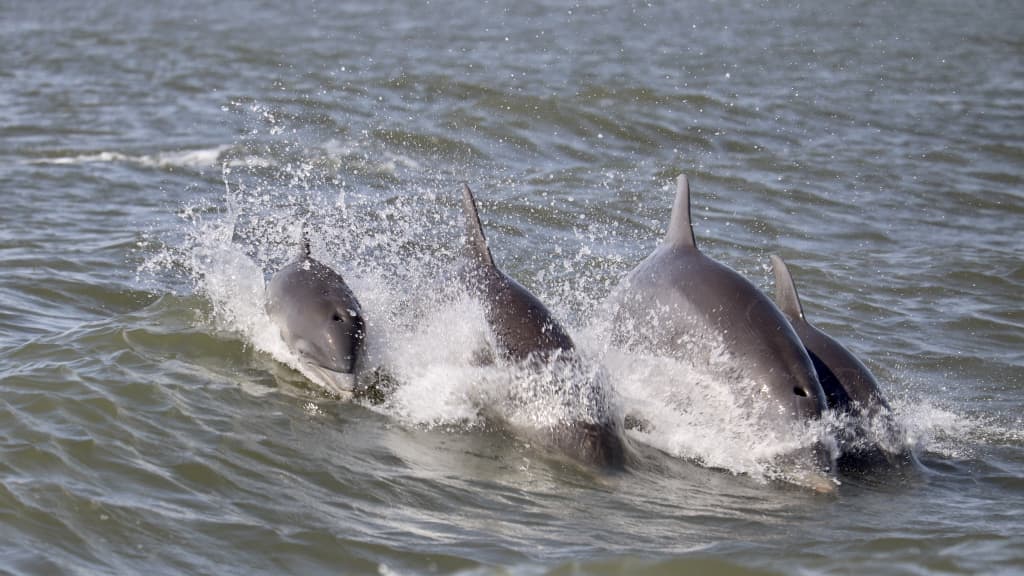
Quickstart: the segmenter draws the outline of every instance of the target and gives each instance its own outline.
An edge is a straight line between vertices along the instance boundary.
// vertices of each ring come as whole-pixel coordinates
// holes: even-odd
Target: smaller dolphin
[[[463,252],[466,261],[461,274],[463,283],[482,303],[486,320],[494,336],[498,356],[506,363],[532,368],[550,378],[546,385],[560,388],[563,396],[576,399],[583,398],[583,406],[570,406],[568,420],[540,431],[537,437],[545,443],[583,461],[609,468],[620,468],[624,466],[625,450],[620,427],[609,412],[603,388],[605,383],[598,379],[588,378],[571,338],[542,302],[527,289],[496,267],[481,225],[474,196],[469,186],[463,184],[462,204],[466,217],[466,236]]]
[[[304,238],[302,250],[297,260],[287,265],[273,275],[267,289],[266,311],[271,319],[279,328],[282,339],[299,356],[302,372],[319,384],[339,395],[347,396],[353,393],[356,368],[364,347],[365,326],[359,302],[346,284],[341,275],[312,257],[309,240]]]
[[[857,358],[838,342],[807,321],[794,281],[785,262],[779,256],[770,255],[775,278],[775,301],[790,322],[810,356],[825,394],[828,407],[840,411],[861,414],[866,411],[873,412],[881,408],[888,409],[888,405],[881,395],[877,382],[867,367]]]
[[[848,467],[854,459],[860,464],[869,459],[877,460],[879,450],[886,461],[892,462],[894,455],[880,445],[864,447],[866,430],[862,427],[871,424],[870,419],[878,419],[887,438],[881,438],[883,444],[896,443],[899,427],[893,419],[890,406],[883,397],[876,380],[868,368],[844,346],[809,322],[806,318],[793,278],[784,260],[780,256],[770,255],[775,278],[775,301],[790,322],[810,356],[825,394],[827,406],[837,413],[849,415],[854,424],[854,437],[840,443],[844,452],[839,461],[840,467]],[[898,457],[908,461],[913,456],[901,446]]]

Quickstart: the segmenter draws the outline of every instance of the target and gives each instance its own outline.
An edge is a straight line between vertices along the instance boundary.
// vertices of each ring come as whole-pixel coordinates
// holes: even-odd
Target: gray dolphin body
[[[557,367],[553,374],[567,377],[556,377],[555,385],[565,387],[588,387],[562,396],[580,398],[594,405],[582,407],[583,416],[570,416],[570,420],[540,431],[543,442],[585,462],[609,468],[623,468],[626,454],[620,426],[609,413],[601,381],[583,378],[587,371],[579,369],[581,362],[571,338],[542,302],[527,289],[503,272],[496,266],[483,231],[473,194],[468,185],[463,185],[462,203],[466,218],[466,240],[462,251],[466,261],[461,274],[464,285],[482,303],[486,320],[494,336],[497,354],[503,362],[542,370]]]
[[[825,407],[824,393],[817,379],[812,362],[792,327],[774,303],[757,288],[734,270],[702,254],[696,244],[690,220],[690,194],[687,178],[680,175],[667,233],[663,242],[622,281],[610,299],[613,315],[613,341],[668,357],[686,358],[699,347],[715,342],[728,357],[732,367],[757,387],[737,392],[737,403],[759,411],[763,424],[792,423],[818,418]],[[819,448],[807,456],[820,468],[830,468],[829,460]]]
[[[900,433],[899,427],[892,416],[891,408],[884,398],[872,373],[859,359],[837,341],[813,325],[807,320],[791,273],[782,258],[772,255],[771,260],[775,277],[775,301],[787,317],[810,356],[825,394],[827,406],[838,413],[850,415],[853,425],[844,438],[840,439],[842,453],[839,460],[840,468],[885,462],[893,464],[912,461],[913,454],[901,445],[897,437]],[[865,427],[876,428],[869,435]],[[872,440],[868,436],[877,436],[883,436]]]
[[[319,384],[338,394],[347,395],[353,392],[356,367],[363,350],[365,334],[365,326],[359,302],[339,274],[311,256],[309,243],[306,239],[299,258],[274,274],[267,288],[266,310],[272,321],[279,327],[282,338],[300,358],[305,372]]]

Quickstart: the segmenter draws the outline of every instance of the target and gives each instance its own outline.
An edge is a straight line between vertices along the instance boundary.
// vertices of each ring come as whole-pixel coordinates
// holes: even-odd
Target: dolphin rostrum
[[[312,257],[309,240],[304,237],[302,250],[298,258],[273,275],[267,289],[266,309],[270,318],[279,328],[282,339],[299,357],[302,372],[319,384],[337,394],[347,396],[353,392],[356,367],[364,348],[365,326],[359,302],[346,284],[341,275]]]
[[[497,356],[503,363],[526,368],[552,377],[547,385],[556,387],[563,400],[573,398],[572,403],[583,404],[569,407],[567,420],[537,431],[545,442],[582,461],[610,468],[620,468],[624,465],[625,453],[621,427],[610,412],[601,379],[589,377],[569,335],[540,300],[527,289],[499,269],[495,263],[482,228],[474,196],[468,185],[462,184],[462,206],[465,213],[465,241],[463,252],[465,262],[461,274],[463,284],[481,302],[486,320],[494,339]]]

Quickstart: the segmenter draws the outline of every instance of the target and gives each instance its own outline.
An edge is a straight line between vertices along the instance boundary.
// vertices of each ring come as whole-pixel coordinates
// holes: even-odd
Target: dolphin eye
[[[802,388],[798,386],[793,388],[793,391],[795,395],[802,397],[807,397],[808,395],[806,391]]]
[[[337,312],[334,312],[331,317],[331,320],[335,322],[339,322],[343,319],[342,318]]]

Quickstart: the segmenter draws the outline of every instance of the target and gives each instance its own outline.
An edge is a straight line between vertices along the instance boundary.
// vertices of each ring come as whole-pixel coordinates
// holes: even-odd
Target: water
[[[638,4],[316,3],[81,3],[51,1],[0,4],[0,222],[0,571],[13,574],[174,573],[462,573],[794,573],[1011,574],[1024,572],[1024,484],[1021,217],[1024,212],[1024,9],[1012,2],[860,2],[821,6],[779,2]],[[666,224],[675,174],[691,178],[697,238],[704,251],[771,290],[770,252],[789,260],[810,319],[854,350],[878,376],[924,468],[844,478],[835,495],[822,495],[780,479],[766,463],[776,447],[717,395],[695,396],[672,386],[676,374],[715,378],[660,358],[631,358],[604,347],[599,304],[620,278],[654,247]],[[605,367],[622,409],[644,409],[657,427],[629,435],[643,457],[624,474],[605,474],[550,456],[524,436],[481,417],[478,408],[516,384],[505,371],[474,366],[471,354],[485,332],[479,308],[450,288],[461,234],[456,185],[464,179],[476,190],[497,261],[562,317],[588,359]],[[315,254],[346,275],[369,315],[371,357],[403,383],[389,402],[377,406],[333,400],[300,375],[262,313],[263,279],[296,252],[303,222],[310,227]]]

